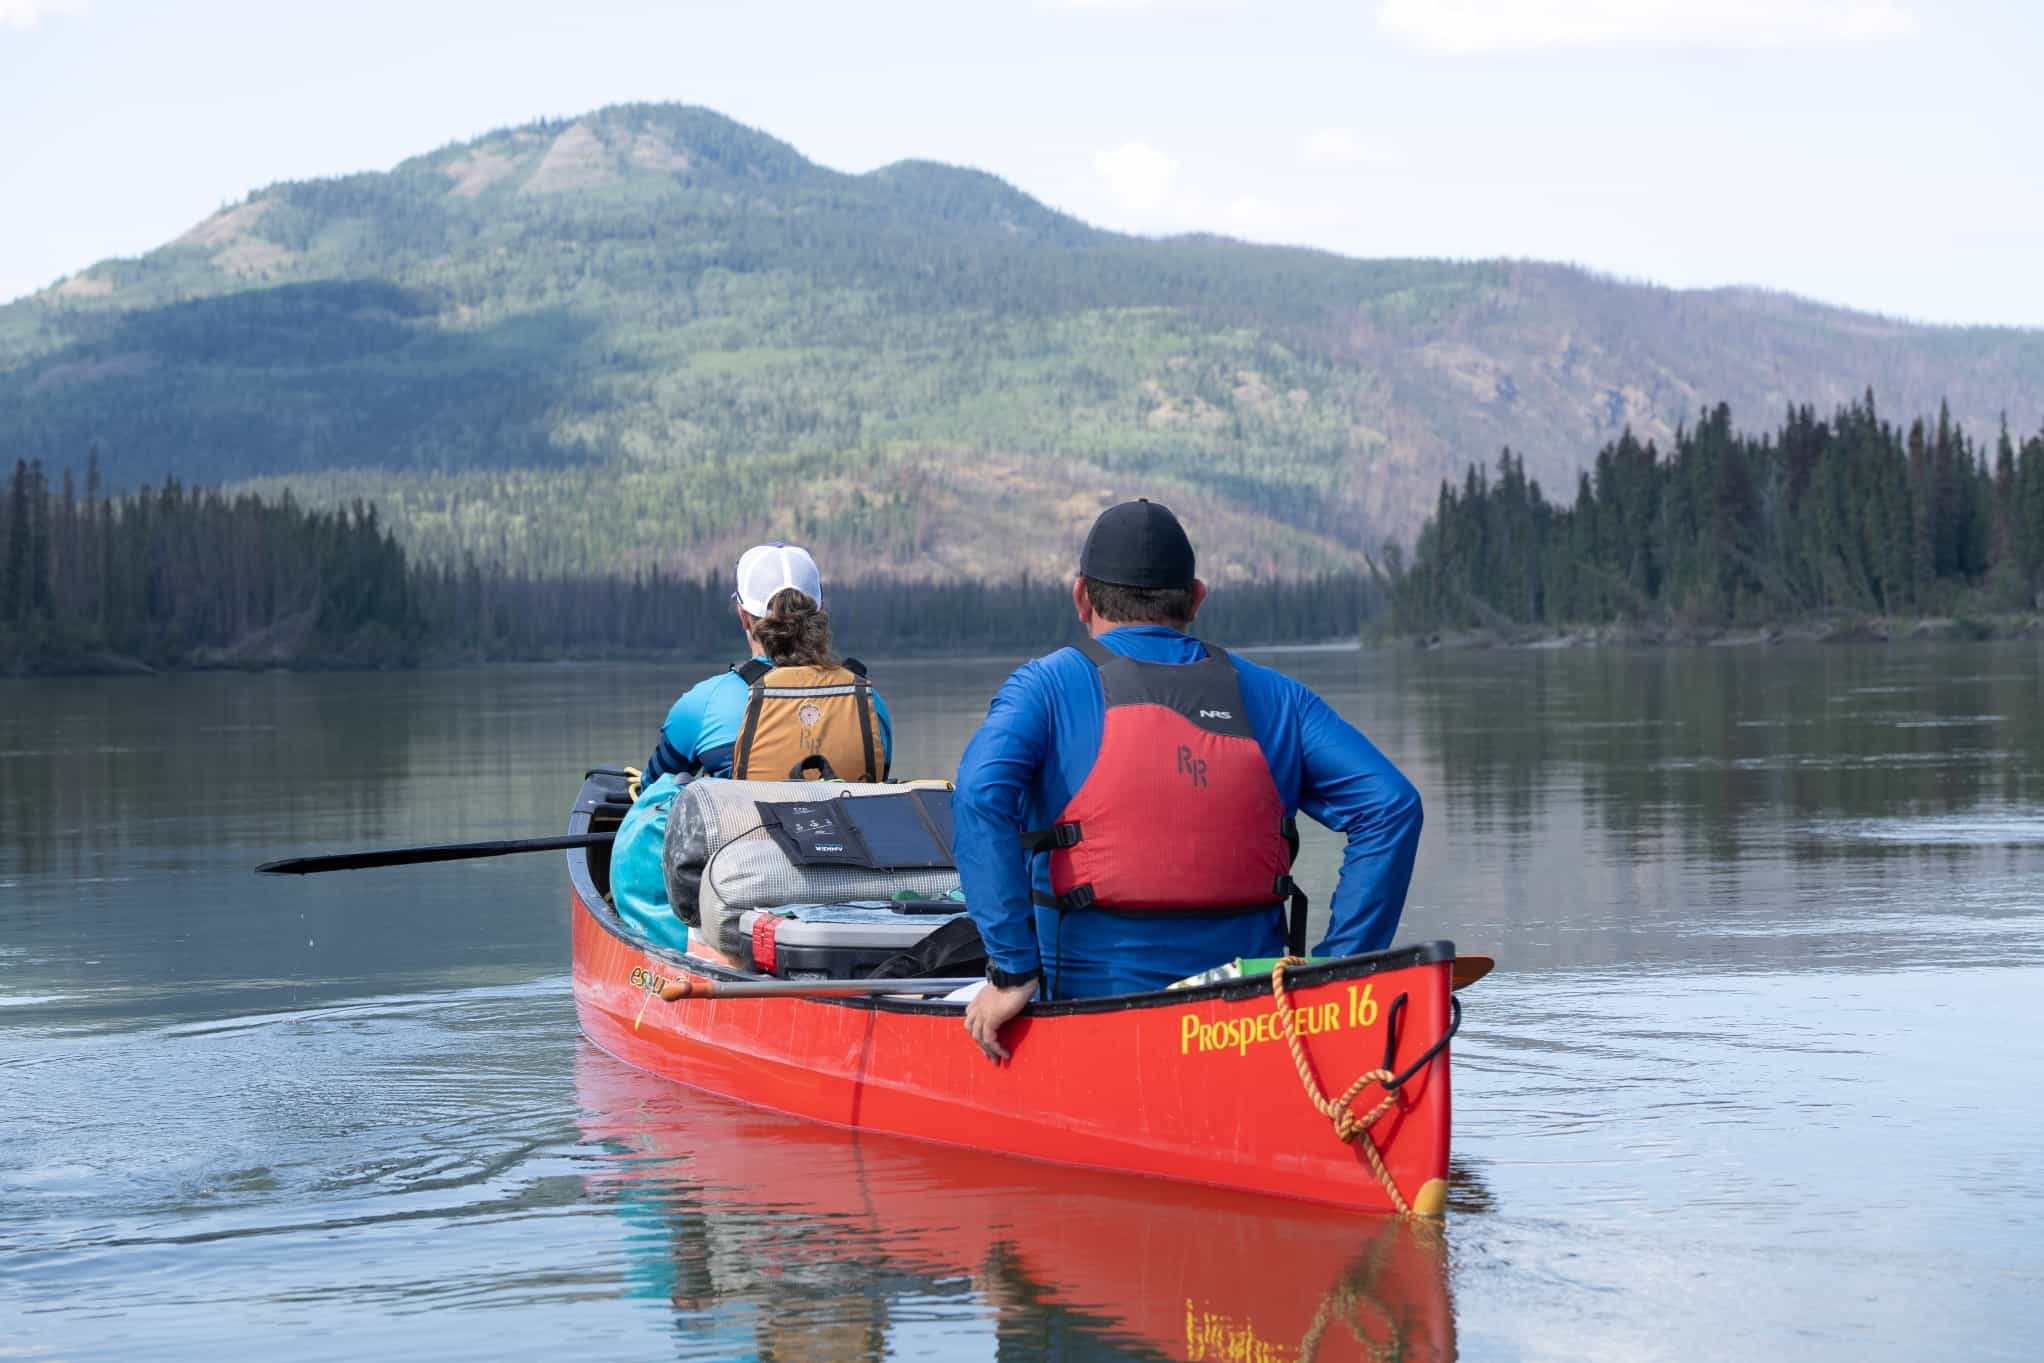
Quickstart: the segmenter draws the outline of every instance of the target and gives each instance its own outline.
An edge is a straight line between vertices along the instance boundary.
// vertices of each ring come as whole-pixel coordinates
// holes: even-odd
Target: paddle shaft
[[[661,989],[661,997],[668,1002],[699,998],[719,999],[861,997],[895,994],[946,994],[979,981],[974,977],[919,979],[725,981],[696,976],[684,976],[668,983]]]
[[[281,860],[258,865],[256,873],[302,875],[329,872],[493,857],[520,853],[575,849],[608,845],[615,840],[615,832],[383,849]]]

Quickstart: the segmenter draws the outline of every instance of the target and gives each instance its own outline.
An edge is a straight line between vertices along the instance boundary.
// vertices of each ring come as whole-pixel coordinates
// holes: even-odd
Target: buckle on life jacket
[[[1077,845],[1083,838],[1081,823],[1076,822],[1058,823],[1050,828],[1023,832],[1019,837],[1023,848],[1031,853],[1071,848]]]
[[[1054,909],[1064,912],[1084,910],[1093,907],[1096,902],[1096,896],[1091,884],[1083,884],[1058,895],[1050,895],[1032,889],[1031,897],[1032,903],[1039,907]]]

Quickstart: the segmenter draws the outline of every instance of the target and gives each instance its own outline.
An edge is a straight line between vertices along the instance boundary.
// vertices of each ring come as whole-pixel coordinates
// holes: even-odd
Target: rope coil
[[[1413,1217],[1410,1206],[1394,1182],[1369,1130],[1396,1102],[1396,1074],[1384,1067],[1363,1072],[1337,1099],[1328,1099],[1318,1080],[1297,1028],[1294,1009],[1283,979],[1289,966],[1308,964],[1304,957],[1288,956],[1278,961],[1272,971],[1272,993],[1274,1006],[1309,1103],[1331,1122],[1335,1136],[1345,1144],[1356,1144],[1387,1193],[1390,1202],[1401,1217]],[[1365,1115],[1358,1117],[1353,1108],[1354,1100],[1373,1082],[1385,1086],[1385,1096]]]

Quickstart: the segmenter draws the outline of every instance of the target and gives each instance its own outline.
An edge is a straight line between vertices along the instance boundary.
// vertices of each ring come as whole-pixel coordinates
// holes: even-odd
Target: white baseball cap
[[[809,596],[821,606],[823,599],[819,570],[809,552],[801,547],[775,542],[751,547],[741,556],[736,569],[737,590],[733,598],[753,617],[765,617],[773,597],[782,590],[792,588]]]

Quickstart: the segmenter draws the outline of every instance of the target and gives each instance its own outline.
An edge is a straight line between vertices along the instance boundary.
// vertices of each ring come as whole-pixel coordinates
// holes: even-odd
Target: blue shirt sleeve
[[[1046,759],[1051,738],[1051,713],[1038,676],[1039,664],[1030,663],[1013,673],[991,702],[987,718],[969,741],[959,766],[953,803],[954,853],[968,909],[981,934],[992,965],[1005,972],[1026,974],[1042,968],[1034,922],[1029,855],[1020,844],[1030,783]]]
[[[662,726],[656,748],[642,770],[642,787],[649,786],[661,776],[669,774],[690,774],[697,766],[695,756],[702,733],[708,698],[713,684],[718,678],[713,677],[695,685],[675,702]]]
[[[1319,956],[1341,956],[1386,949],[1396,932],[1412,873],[1423,820],[1422,804],[1417,790],[1365,736],[1311,691],[1299,686],[1302,753],[1300,810],[1347,837],[1343,863],[1330,908],[1329,931],[1313,953]]]

